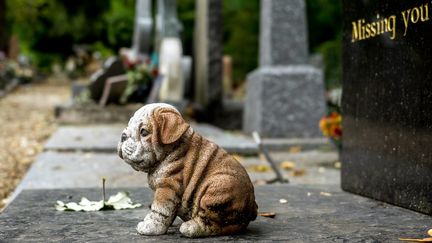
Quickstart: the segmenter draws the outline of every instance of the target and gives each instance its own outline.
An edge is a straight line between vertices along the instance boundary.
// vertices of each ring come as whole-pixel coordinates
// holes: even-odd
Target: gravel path
[[[69,86],[65,84],[60,85],[46,84],[37,84],[29,86],[20,87],[0,100],[0,210],[3,206],[7,197],[14,189],[21,180],[38,153],[42,151],[44,143],[54,131],[57,128],[54,120],[54,105],[65,102],[69,97]]]

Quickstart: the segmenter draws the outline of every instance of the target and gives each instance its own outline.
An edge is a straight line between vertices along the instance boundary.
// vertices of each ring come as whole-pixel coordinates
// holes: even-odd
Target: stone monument
[[[182,61],[183,54],[182,45],[179,33],[181,28],[181,25],[177,17],[177,9],[176,0],[161,0],[157,2],[156,31],[155,45],[159,55],[159,71],[163,78],[161,82],[161,85],[159,93],[159,100],[176,104],[182,101],[184,97],[185,82],[183,60]]]
[[[248,75],[247,93],[246,97],[243,128],[246,133],[257,131],[265,137],[285,137],[308,138],[321,136],[318,126],[319,121],[326,111],[324,92],[323,71],[307,64],[309,59],[306,16],[305,14],[306,8],[304,0],[261,0],[260,47],[259,68]]]
[[[152,32],[153,28],[152,11],[152,0],[136,0],[135,15],[135,20],[133,37],[132,52],[135,57],[138,58],[142,55],[150,55],[150,49],[152,42]]]
[[[222,15],[222,1],[218,0],[196,0],[196,7],[195,26],[194,39],[195,55],[194,59],[195,71],[195,85],[194,89],[195,95],[195,101],[199,104],[206,107],[220,103],[222,99]]]
[[[432,215],[432,151],[430,147],[432,143],[432,101],[431,97],[432,89],[432,59],[430,58],[432,37],[432,23],[430,19],[430,2],[417,0],[409,1],[379,0],[375,1],[345,0],[343,4],[344,23],[343,36],[343,96],[342,100],[343,116],[343,144],[341,153],[342,171],[342,186],[345,190]]]

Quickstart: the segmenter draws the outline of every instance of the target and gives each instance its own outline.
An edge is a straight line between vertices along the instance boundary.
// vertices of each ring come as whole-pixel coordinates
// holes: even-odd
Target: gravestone
[[[220,102],[222,98],[222,14],[222,1],[218,0],[196,0],[196,9],[194,35],[194,51],[195,55],[194,59],[195,71],[195,85],[194,89],[195,95],[195,101],[202,106],[212,106]]]
[[[177,7],[176,0],[158,0],[157,3],[156,26],[155,49],[159,51],[162,40],[167,37],[172,37],[179,38],[180,36],[181,24],[177,17]]]
[[[135,18],[133,38],[132,50],[134,57],[138,58],[142,55],[150,55],[150,49],[152,37],[153,22],[151,13],[152,7],[152,0],[136,0],[135,13]]]
[[[92,75],[90,79],[91,81],[89,85],[89,89],[92,100],[99,101],[102,96],[105,84],[105,81],[110,77],[120,75],[125,73],[125,68],[124,68],[122,60],[116,57],[110,57],[104,62],[103,67],[103,68],[99,70]]]
[[[309,60],[305,0],[261,0],[260,47],[259,68],[248,75],[247,91],[243,121],[243,129],[247,134],[257,130],[264,137],[289,137],[308,138],[321,136],[318,126],[319,121],[326,111],[324,96],[323,71],[307,64]]]
[[[181,42],[179,38],[164,38],[161,43],[160,52],[159,68],[159,72],[163,77],[159,93],[159,100],[163,102],[182,102],[184,95],[184,87],[185,87],[183,74],[182,57],[182,47]]]
[[[430,147],[432,143],[432,81],[432,60],[430,56],[432,39],[431,2],[417,0],[409,1],[380,0],[374,1],[344,0],[343,5],[344,22],[343,37],[343,127],[344,131],[342,155],[342,188],[346,190],[432,215],[432,151]]]

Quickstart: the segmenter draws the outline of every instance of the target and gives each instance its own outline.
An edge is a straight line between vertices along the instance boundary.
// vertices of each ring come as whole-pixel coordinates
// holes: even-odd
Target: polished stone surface
[[[152,198],[152,192],[146,188],[127,189],[131,194],[132,201],[143,203],[144,207],[132,210],[89,212],[60,212],[55,210],[54,205],[57,200],[68,201],[77,201],[84,196],[92,200],[100,200],[102,196],[100,189],[40,190],[26,190],[0,215],[0,241],[11,242],[50,242],[54,241],[71,242],[163,242],[190,241],[196,242],[209,241],[272,241],[295,242],[396,242],[399,237],[419,238],[423,236],[432,223],[432,218],[421,214],[344,192],[334,186],[288,186],[264,186],[256,188],[256,197],[260,212],[276,212],[276,218],[258,217],[256,221],[252,222],[244,234],[233,236],[214,237],[205,239],[189,239],[180,235],[178,230],[181,223],[178,219],[169,230],[167,235],[149,237],[138,235],[135,229],[136,225],[149,211],[148,207]],[[118,191],[110,189],[106,194],[111,195]],[[285,198],[288,202],[283,204],[278,201]]]
[[[344,79],[343,94],[343,127],[344,131],[342,157],[342,185],[345,190],[388,202],[432,215],[432,152],[430,148],[432,140],[432,60],[430,55],[432,51],[432,22],[419,20],[416,24],[410,23],[405,37],[403,12],[417,7],[417,11],[430,12],[431,3],[424,1],[394,1],[384,0],[374,1],[344,0],[343,59]],[[382,20],[395,14],[395,40],[391,39],[392,32],[358,41],[353,36],[353,22],[364,19],[366,24]],[[393,22],[389,22],[390,28]]]

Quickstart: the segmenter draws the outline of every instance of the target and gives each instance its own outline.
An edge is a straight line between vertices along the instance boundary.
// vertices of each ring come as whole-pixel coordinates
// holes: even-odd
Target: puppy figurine
[[[224,150],[196,133],[173,106],[161,103],[146,105],[138,110],[130,120],[127,128],[123,131],[118,147],[118,155],[135,170],[148,173],[148,182],[150,187],[155,193],[150,212],[137,226],[137,231],[144,235],[158,235],[165,234],[177,215],[184,221],[181,225],[180,232],[186,237],[201,237],[219,235],[234,234],[245,230],[250,221],[256,220],[257,212],[257,205],[255,201],[254,188],[246,171],[241,164]]]

